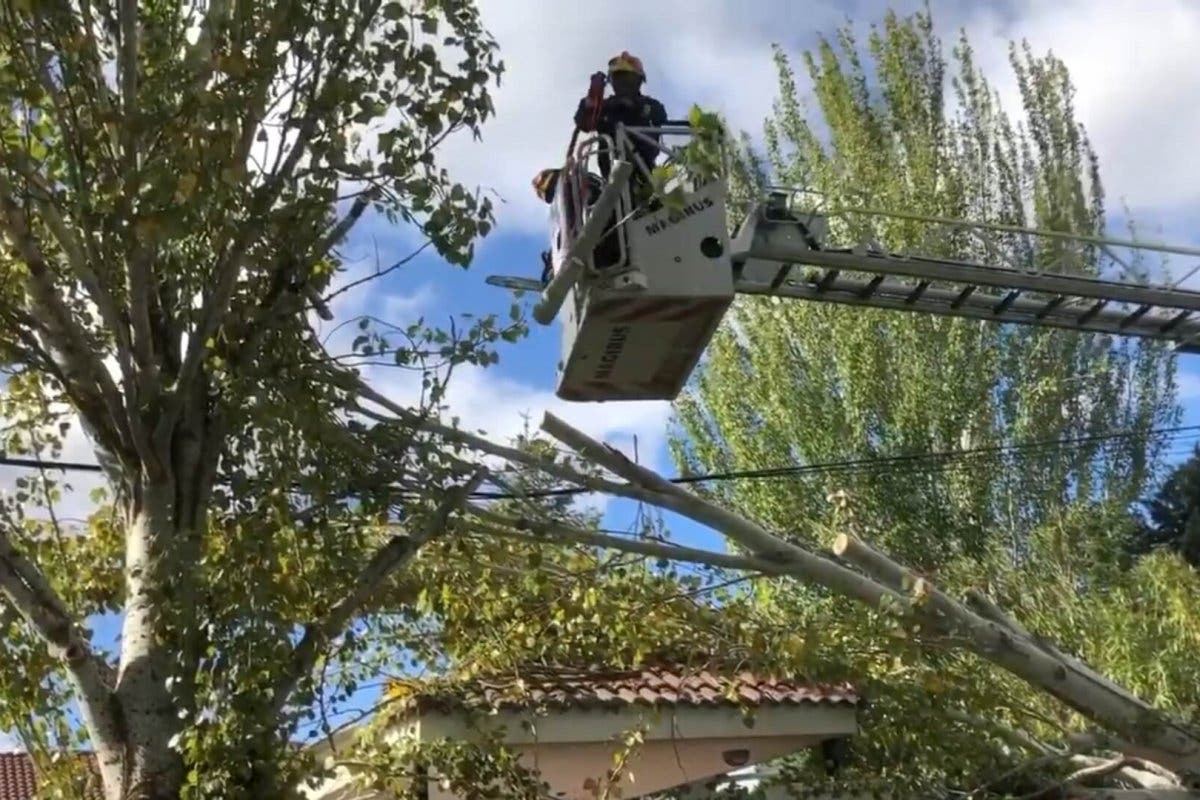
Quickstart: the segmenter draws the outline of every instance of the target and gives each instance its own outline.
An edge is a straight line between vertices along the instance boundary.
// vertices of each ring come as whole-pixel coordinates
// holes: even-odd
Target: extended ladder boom
[[[733,239],[731,256],[735,272],[735,290],[741,294],[766,295],[1086,331],[1170,341],[1183,352],[1200,352],[1200,293],[1171,286],[1157,287],[1059,271],[1033,271],[925,256],[890,253],[877,246],[824,247],[828,232],[825,216],[781,214],[778,197],[755,208]],[[1137,249],[1136,243],[1081,238],[1072,243],[1115,259],[1114,247]],[[1200,250],[1149,245],[1148,249],[1200,256]],[[1011,227],[1007,232],[1032,237],[1048,234]],[[970,223],[933,220],[959,227]],[[1067,235],[1049,234],[1060,239],[1072,239]]]
[[[731,237],[728,230],[727,185],[723,176],[668,169],[656,176],[633,142],[652,144],[667,155],[668,167],[684,153],[664,142],[665,137],[693,135],[688,127],[617,128],[615,136],[595,134],[578,143],[561,172],[553,202],[544,281],[491,275],[489,284],[539,294],[533,318],[543,326],[560,319],[562,329],[555,395],[569,401],[672,400],[678,396],[738,294],[798,299],[1141,338],[1169,343],[1182,352],[1200,353],[1200,292],[1180,287],[1200,266],[1173,282],[1148,280],[1143,260],[1148,253],[1181,255],[1200,260],[1200,248],[1172,247],[989,222],[984,223],[863,208],[829,208],[790,189],[768,191]],[[588,170],[602,148],[611,151],[614,168],[606,181]],[[653,199],[630,188],[635,169],[644,187],[659,188]],[[877,242],[907,242],[910,252],[891,252]]]

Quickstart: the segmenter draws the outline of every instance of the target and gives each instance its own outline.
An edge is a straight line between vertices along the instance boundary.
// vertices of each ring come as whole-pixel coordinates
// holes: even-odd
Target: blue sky
[[[468,272],[448,265],[429,253],[390,277],[337,299],[337,323],[363,312],[403,324],[421,313],[431,320],[461,313],[506,313],[512,297],[483,283],[488,274],[538,275],[547,209],[533,195],[528,184],[535,171],[559,162],[571,129],[570,118],[591,73],[624,48],[641,56],[650,74],[646,90],[664,102],[672,115],[681,115],[693,102],[723,112],[733,124],[757,136],[775,95],[770,45],[777,42],[795,55],[850,17],[864,30],[890,7],[902,12],[919,9],[921,2],[806,0],[657,0],[653,4],[631,0],[481,0],[486,24],[499,41],[508,70],[496,95],[497,117],[486,126],[481,143],[462,136],[448,143],[440,159],[458,180],[487,188],[498,200],[498,228],[479,246],[477,260]],[[1200,125],[1200,73],[1193,65],[1200,43],[1200,5],[1188,0],[1009,0],[1005,2],[938,2],[931,3],[944,42],[951,45],[960,26],[970,34],[979,62],[1012,112],[1018,106],[1006,59],[1009,39],[1026,37],[1037,52],[1052,49],[1068,63],[1078,89],[1077,110],[1098,150],[1112,210],[1128,204],[1146,235],[1181,243],[1200,241],[1200,160],[1194,157],[1193,133]],[[667,403],[566,404],[553,396],[560,329],[556,323],[503,350],[500,363],[486,370],[463,370],[451,389],[450,400],[467,425],[486,429],[497,440],[516,434],[528,413],[536,423],[545,409],[628,451],[635,436],[642,462],[672,473],[664,445],[669,409]],[[412,231],[366,219],[346,245],[352,279],[406,255],[417,241]],[[1181,382],[1188,423],[1200,421],[1200,362],[1183,358]],[[412,396],[412,380],[393,372],[372,375],[377,387],[399,400]],[[86,513],[89,480],[78,476],[63,515],[76,518]],[[716,536],[676,521],[675,534],[690,543],[721,547]],[[91,460],[85,441],[72,439],[64,459]],[[632,517],[627,504],[609,505],[610,523],[619,527]],[[16,475],[0,469],[0,485],[9,484]]]
[[[491,274],[537,275],[546,233],[546,208],[533,195],[528,182],[538,169],[558,163],[571,130],[570,117],[591,73],[624,48],[641,56],[650,76],[645,90],[665,102],[670,115],[682,115],[693,102],[719,110],[735,125],[757,137],[776,92],[770,45],[778,42],[795,55],[851,17],[863,32],[890,7],[902,12],[920,9],[922,2],[792,2],[765,0],[746,5],[720,0],[665,0],[651,4],[621,0],[603,3],[482,0],[486,24],[499,41],[508,70],[496,94],[497,117],[485,126],[482,142],[452,141],[440,157],[458,179],[487,188],[498,200],[498,229],[481,243],[475,263],[467,273],[443,265],[431,254],[396,276],[344,302],[338,316],[366,311],[390,318],[388,308],[430,313],[505,312],[511,297],[482,283]],[[1112,212],[1127,203],[1146,237],[1196,243],[1194,219],[1200,208],[1200,172],[1189,150],[1190,102],[1200,85],[1188,63],[1192,45],[1200,43],[1200,7],[1168,0],[1145,3],[1098,0],[1091,2],[932,2],[942,39],[949,47],[964,27],[976,48],[978,60],[1011,112],[1019,107],[1007,62],[1008,41],[1025,36],[1037,52],[1051,49],[1066,60],[1076,80],[1078,112],[1098,148]],[[459,375],[451,389],[452,406],[467,421],[501,438],[517,431],[524,411],[536,421],[547,408],[596,436],[629,450],[636,435],[642,461],[672,472],[663,443],[670,409],[667,403],[567,404],[552,397],[561,328],[557,323],[504,350],[498,366]],[[384,264],[408,251],[411,233],[370,223],[355,234],[348,255],[381,253]],[[1181,382],[1191,421],[1200,383],[1195,362],[1184,357]],[[679,521],[674,531],[684,539],[719,546],[719,540]],[[610,504],[614,525],[629,516],[628,504]],[[403,394],[403,381],[379,375],[381,384]]]

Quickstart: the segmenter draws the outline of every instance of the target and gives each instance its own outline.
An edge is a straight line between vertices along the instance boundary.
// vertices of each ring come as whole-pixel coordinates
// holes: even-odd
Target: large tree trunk
[[[167,641],[163,635],[166,609],[174,606],[171,587],[173,559],[168,556],[171,542],[177,542],[183,533],[174,529],[172,509],[173,489],[161,484],[147,488],[133,503],[128,516],[126,535],[126,607],[122,630],[121,657],[114,695],[122,713],[125,737],[124,774],[117,786],[106,780],[106,800],[164,800],[178,797],[183,774],[181,758],[172,749],[172,739],[180,728],[177,704],[171,694],[168,680],[179,672],[173,668]]]

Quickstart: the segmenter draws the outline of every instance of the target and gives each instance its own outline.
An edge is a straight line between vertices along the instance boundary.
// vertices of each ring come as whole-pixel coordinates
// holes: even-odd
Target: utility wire
[[[1061,451],[1114,440],[1144,438],[1179,439],[1200,430],[1200,424],[1170,428],[1152,429],[1143,432],[1121,431],[1104,434],[983,447],[879,457],[866,457],[809,464],[721,472],[666,478],[672,484],[689,484],[827,474],[883,472],[903,467],[913,472],[930,473],[947,471],[957,466],[954,461],[973,460],[982,461],[999,456],[1030,453],[1040,449]],[[593,493],[590,489],[575,487],[532,491],[525,494],[479,491],[474,496],[491,499],[512,499],[566,496]]]
[[[1200,424],[1139,431],[1124,430],[1092,435],[969,448],[885,456],[864,457],[800,465],[793,465],[678,476],[665,479],[671,483],[679,485],[740,480],[766,479],[804,475],[886,471],[900,467],[926,472],[936,472],[952,468],[951,462],[967,459],[978,459],[1033,452],[1041,449],[1061,450],[1126,439],[1177,439],[1200,432]],[[589,488],[568,487],[553,489],[535,489],[525,493],[478,490],[470,495],[475,499],[529,499],[568,496],[593,493]],[[0,466],[37,469],[54,469],[97,473],[102,471],[100,465],[76,462],[55,462],[26,458],[0,456]]]

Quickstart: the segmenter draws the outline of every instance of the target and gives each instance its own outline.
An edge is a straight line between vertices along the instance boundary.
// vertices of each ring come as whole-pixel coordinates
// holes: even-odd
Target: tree
[[[1128,508],[1160,470],[1164,439],[1150,434],[1177,421],[1172,359],[1161,347],[1106,337],[822,304],[742,298],[714,340],[691,390],[679,404],[675,448],[680,466],[695,474],[791,464],[859,462],[779,479],[713,483],[704,496],[800,543],[820,542],[848,525],[899,561],[957,591],[988,581],[1026,614],[1034,597],[1063,612],[1053,623],[1038,609],[1042,632],[1067,635],[1080,652],[1098,653],[1115,639],[1092,628],[1093,643],[1070,634],[1072,615],[1091,617],[1103,592],[1139,591],[1111,568],[1134,529]],[[1021,91],[1023,122],[1016,126],[1000,108],[964,36],[948,65],[928,11],[903,19],[890,13],[862,49],[851,27],[804,56],[818,115],[806,115],[789,58],[776,49],[780,87],[774,115],[766,122],[766,154],[745,153],[737,193],[744,201],[769,185],[802,186],[834,208],[849,206],[1102,235],[1105,215],[1098,162],[1073,114],[1071,85],[1065,64],[1014,46],[1010,57]],[[761,591],[763,603],[816,635],[856,673],[880,682],[884,695],[859,763],[870,777],[895,783],[888,767],[902,761],[917,793],[950,786],[969,789],[972,777],[996,768],[996,741],[961,723],[966,712],[1007,728],[1028,729],[1028,722],[1003,710],[1019,702],[1045,710],[1045,697],[1002,679],[978,660],[944,654],[895,662],[895,652],[862,650],[871,628],[845,599],[812,588],[772,586]],[[891,248],[1035,268],[1053,254],[1004,241],[926,240],[928,228],[910,220],[847,216],[832,219],[844,235],[872,234]],[[1097,275],[1106,265],[1098,254],[1084,252],[1073,268]],[[1044,592],[1049,585],[1073,598],[1084,585],[1093,590],[1078,604]],[[1184,693],[1189,671],[1180,671],[1167,682]],[[957,452],[966,456],[912,459],[912,454]],[[959,735],[927,736],[929,726]],[[954,98],[943,96],[949,73]]]
[[[310,326],[313,313],[329,317],[324,295],[340,265],[336,248],[367,213],[416,225],[447,260],[464,266],[491,223],[490,204],[451,180],[433,158],[438,145],[456,130],[476,131],[492,111],[487,87],[503,70],[470,2],[197,3],[15,2],[0,4],[0,197],[1,353],[12,374],[5,401],[8,453],[54,454],[76,420],[94,444],[112,491],[111,502],[79,533],[23,514],[25,499],[52,501],[62,488],[43,476],[5,501],[0,529],[0,575],[6,655],[25,673],[7,676],[0,724],[64,746],[74,740],[65,712],[67,695],[77,699],[108,797],[276,796],[295,779],[287,734],[314,699],[309,679],[333,637],[422,540],[440,534],[466,479],[417,436],[383,436],[346,421],[354,402],[346,370],[321,345]],[[385,351],[399,365],[490,360],[489,343],[520,334],[487,318],[455,337],[417,324],[403,332],[408,344]],[[123,621],[119,659],[110,663],[79,623],[88,616],[119,612]],[[379,524],[401,497],[410,538],[388,538]],[[368,336],[357,348],[377,355],[381,342]],[[427,378],[435,404],[439,383]]]
[[[1138,535],[1130,545],[1134,553],[1145,553],[1161,547],[1177,552],[1192,566],[1200,565],[1200,501],[1200,446],[1187,460],[1175,467],[1151,498],[1143,504],[1148,518],[1140,525]]]

